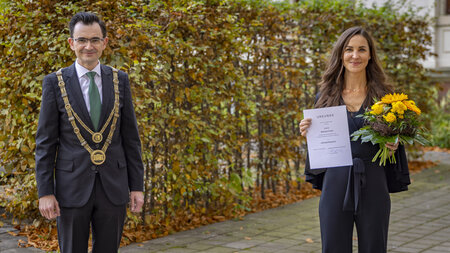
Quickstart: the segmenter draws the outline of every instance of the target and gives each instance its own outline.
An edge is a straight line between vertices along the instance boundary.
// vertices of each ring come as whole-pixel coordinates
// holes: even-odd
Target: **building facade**
[[[434,68],[438,71],[433,75],[434,79],[442,84],[443,90],[440,95],[447,97],[448,91],[450,87],[450,0],[436,0],[436,7],[434,12],[436,17],[435,32],[435,38],[434,43],[435,51],[437,55]]]
[[[435,22],[429,29],[432,30],[433,38],[433,45],[431,51],[437,55],[431,56],[423,62],[423,66],[428,69],[436,71],[430,72],[433,82],[437,82],[441,84],[442,89],[439,95],[439,100],[440,100],[447,96],[450,85],[450,0],[408,0],[405,9],[410,5],[421,8],[417,15],[423,15],[427,14],[436,19]],[[388,0],[356,0],[357,3],[362,3],[369,8],[374,3],[379,6]]]

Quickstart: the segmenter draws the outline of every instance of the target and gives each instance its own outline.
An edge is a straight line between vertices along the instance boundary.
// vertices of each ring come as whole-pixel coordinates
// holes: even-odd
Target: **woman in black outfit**
[[[377,253],[386,252],[390,211],[390,198],[389,193],[407,190],[407,185],[410,184],[408,167],[404,147],[394,143],[389,143],[385,145],[395,153],[397,163],[379,167],[378,161],[370,162],[380,147],[369,143],[363,143],[359,140],[351,142],[353,166],[337,167],[326,169],[310,169],[308,158],[305,167],[306,180],[313,184],[314,188],[322,190],[319,206],[320,225],[322,241],[322,252],[328,252],[345,253],[352,252],[352,236],[354,224],[356,224],[358,239],[358,248],[360,253]],[[342,105],[346,105],[349,130],[350,134],[364,126],[364,119],[355,116],[364,113],[365,109],[371,106],[374,98],[380,98],[386,94],[394,92],[392,86],[386,82],[386,77],[377,57],[374,42],[371,36],[362,27],[352,27],[343,32],[332,50],[331,57],[320,84],[320,92],[317,96],[315,106],[317,108]],[[302,136],[306,136],[307,131],[312,122],[310,118],[301,120],[300,127]]]

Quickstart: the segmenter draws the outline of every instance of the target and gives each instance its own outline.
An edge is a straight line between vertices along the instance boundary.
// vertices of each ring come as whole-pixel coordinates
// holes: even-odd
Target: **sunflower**
[[[383,103],[390,104],[394,102],[401,101],[408,99],[408,95],[401,93],[402,94],[394,93],[392,94],[388,94],[384,96],[381,100]]]
[[[404,111],[408,109],[406,105],[402,102],[398,101],[392,103],[392,107],[391,111],[394,112],[398,114],[404,114]]]
[[[372,105],[371,110],[373,111],[369,112],[373,115],[378,115],[382,113],[384,109],[384,107],[382,103],[374,103],[376,104]]]
[[[409,110],[413,111],[418,115],[422,114],[421,113],[421,110],[416,106],[414,101],[412,100],[407,100],[402,102]]]
[[[396,121],[396,115],[395,117],[394,113],[389,112],[387,115],[383,115],[383,117],[388,123],[392,123],[392,122]]]

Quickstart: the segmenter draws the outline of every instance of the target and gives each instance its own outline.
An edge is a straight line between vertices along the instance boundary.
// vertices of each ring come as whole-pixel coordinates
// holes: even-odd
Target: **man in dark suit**
[[[46,76],[43,81],[42,100],[36,139],[36,177],[39,199],[39,208],[42,215],[48,219],[57,218],[59,246],[62,252],[87,252],[90,226],[93,234],[93,251],[102,253],[117,252],[120,243],[126,211],[126,206],[129,201],[131,212],[140,212],[143,204],[143,166],[141,156],[141,145],[133,106],[128,77],[124,72],[100,64],[99,59],[108,42],[105,24],[95,14],[82,12],[75,15],[69,23],[70,37],[68,41],[77,58],[73,65]]]

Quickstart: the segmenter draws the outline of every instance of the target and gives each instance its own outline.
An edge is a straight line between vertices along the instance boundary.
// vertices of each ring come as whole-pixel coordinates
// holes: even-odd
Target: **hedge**
[[[432,91],[426,72],[420,63],[428,54],[432,39],[428,28],[432,19],[416,15],[414,8],[402,13],[399,5],[391,4],[369,8],[338,0],[303,1],[297,4],[275,3],[269,1],[231,0],[177,1],[147,0],[63,1],[47,0],[2,0],[0,22],[0,109],[0,165],[7,171],[1,178],[6,193],[2,197],[2,205],[18,219],[28,218],[39,219],[37,197],[34,175],[34,143],[41,96],[41,81],[45,75],[73,63],[74,55],[66,41],[69,35],[67,24],[73,14],[80,11],[93,11],[106,21],[110,42],[101,62],[127,71],[130,77],[143,148],[143,156],[145,167],[145,211],[142,216],[147,225],[167,224],[169,220],[183,213],[201,215],[231,215],[249,207],[253,190],[258,188],[262,199],[267,189],[288,191],[301,186],[304,156],[304,139],[300,138],[298,126],[304,108],[311,108],[328,55],[336,39],[344,29],[357,25],[364,26],[375,38],[382,63],[397,91],[407,92],[426,113],[434,105],[426,98]]]

